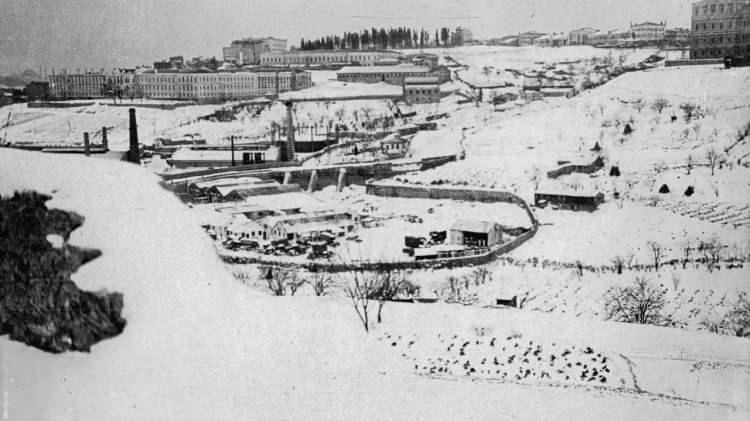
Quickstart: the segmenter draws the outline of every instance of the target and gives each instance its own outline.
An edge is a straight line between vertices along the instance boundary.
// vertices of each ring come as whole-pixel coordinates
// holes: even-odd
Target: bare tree
[[[654,241],[649,241],[647,244],[652,253],[654,264],[655,271],[658,271],[661,263],[664,257],[665,251],[661,245]]]
[[[669,319],[661,314],[665,304],[664,293],[656,287],[652,286],[648,280],[644,277],[637,277],[632,285],[624,287],[619,286],[611,288],[605,296],[605,310],[607,319],[628,323],[662,325],[668,324]]]
[[[741,295],[733,307],[725,317],[725,325],[734,335],[740,337],[747,336],[750,329],[750,302],[746,295]]]
[[[740,295],[730,310],[721,317],[711,316],[707,316],[700,322],[700,326],[704,329],[712,333],[742,337],[747,337],[750,333],[750,302],[746,295]]]
[[[642,100],[638,100],[633,103],[634,108],[637,110],[639,114],[640,114],[643,109],[644,107],[645,109],[646,103]]]
[[[668,100],[664,98],[658,98],[652,103],[652,108],[660,114],[662,114],[663,110],[670,106],[670,104]]]
[[[371,291],[370,298],[378,301],[377,319],[377,323],[382,323],[382,311],[387,301],[391,301],[402,295],[410,296],[414,295],[418,292],[419,288],[405,279],[406,277],[403,271],[394,268],[388,264],[380,264],[376,270],[376,275],[377,283],[373,291]]]
[[[695,115],[699,108],[697,104],[689,102],[685,102],[685,103],[680,104],[679,108],[683,111],[685,118],[686,122],[690,120]]]
[[[276,268],[268,268],[261,269],[265,272],[264,278],[267,286],[270,291],[276,296],[284,296],[286,291],[284,280],[284,276],[281,274],[280,270]]]
[[[291,271],[286,274],[286,281],[285,281],[289,291],[289,295],[294,296],[300,287],[301,287],[307,282],[303,279],[298,277],[296,271]]]
[[[687,159],[686,160],[687,174],[690,175],[693,167],[693,160],[692,155],[688,155]]]
[[[355,267],[346,272],[346,285],[344,289],[347,296],[350,300],[353,307],[366,332],[369,332],[370,325],[371,297],[379,285],[379,281],[375,272],[370,272],[363,270],[359,267]]]
[[[715,266],[721,261],[721,253],[724,246],[715,238],[708,241],[702,241],[698,247],[698,251],[703,254],[703,258],[709,270],[712,271]]]
[[[316,296],[324,296],[328,294],[330,289],[333,285],[333,281],[331,277],[325,273],[321,272],[315,272],[310,275],[310,279],[307,280],[307,283],[312,287],[313,291]]]
[[[492,276],[491,272],[487,268],[483,267],[475,268],[471,273],[465,275],[465,281],[472,280],[475,286],[482,285],[491,280]]]
[[[460,301],[461,297],[461,288],[459,283],[459,279],[455,276],[448,276],[449,288],[449,301]]]
[[[625,258],[619,255],[614,257],[611,261],[614,266],[617,273],[618,274],[622,274],[625,263]]]
[[[685,244],[683,246],[683,260],[682,265],[683,269],[685,269],[690,260],[691,256],[691,254],[694,248],[691,243],[688,239]]]
[[[720,155],[716,150],[716,149],[712,147],[707,150],[706,154],[706,158],[708,162],[708,164],[711,169],[711,175],[714,176],[715,174],[715,168],[718,163],[720,159]]]

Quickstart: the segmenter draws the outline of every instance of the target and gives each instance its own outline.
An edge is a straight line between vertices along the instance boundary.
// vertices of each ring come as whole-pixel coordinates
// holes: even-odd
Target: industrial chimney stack
[[[287,143],[285,161],[293,161],[295,158],[295,130],[294,126],[292,110],[293,106],[293,102],[289,101],[285,104],[287,109]]]
[[[140,164],[139,147],[137,127],[136,116],[136,110],[133,108],[129,108],[129,144],[128,161],[133,163]]]

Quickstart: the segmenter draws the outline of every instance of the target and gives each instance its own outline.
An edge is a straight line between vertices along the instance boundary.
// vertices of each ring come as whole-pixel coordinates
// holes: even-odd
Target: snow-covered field
[[[3,409],[10,419],[236,419],[249,416],[265,419],[489,419],[505,416],[515,419],[745,419],[750,409],[745,391],[749,383],[750,349],[747,340],[660,328],[594,322],[530,312],[472,308],[444,304],[434,305],[387,304],[383,322],[366,335],[347,301],[334,298],[271,298],[241,286],[231,278],[200,230],[192,212],[157,184],[157,177],[127,164],[72,156],[56,156],[6,150],[0,151],[0,192],[5,195],[19,189],[31,189],[53,195],[49,206],[78,212],[87,219],[71,236],[71,244],[101,249],[103,256],[83,266],[72,278],[82,288],[123,292],[127,325],[123,334],[94,346],[91,353],[51,355],[1,337]],[[509,380],[485,366],[495,358],[506,360],[515,356],[501,371],[513,374]],[[451,371],[432,376],[429,369],[450,358]],[[541,374],[550,364],[532,358],[552,359],[553,379]],[[721,377],[720,388],[708,387]],[[393,405],[407,397],[409,404]],[[597,369],[596,386],[590,380]]]
[[[54,196],[47,205],[77,212],[87,219],[71,236],[70,243],[101,250],[103,254],[71,276],[80,288],[124,293],[125,332],[93,347],[91,353],[51,355],[0,337],[2,409],[10,419],[325,419],[747,419],[750,412],[750,341],[701,331],[704,322],[728,312],[739,297],[750,294],[747,263],[750,231],[749,139],[742,136],[750,123],[750,70],[697,66],[628,73],[574,98],[514,103],[499,112],[485,102],[460,104],[461,96],[453,94],[440,103],[401,108],[422,115],[448,113],[435,131],[421,132],[411,141],[410,157],[462,154],[466,158],[432,170],[401,175],[391,182],[483,187],[514,192],[532,203],[534,191],[561,162],[588,163],[601,156],[606,166],[593,175],[571,174],[553,181],[556,185],[579,190],[596,189],[605,194],[605,203],[592,213],[534,209],[541,225],[535,237],[499,261],[486,266],[492,279],[480,284],[462,284],[475,268],[408,272],[424,297],[446,297],[450,276],[462,281],[461,304],[385,304],[382,321],[366,335],[343,290],[321,298],[305,291],[294,297],[272,297],[263,291],[255,267],[226,267],[200,226],[200,214],[157,185],[158,179],[145,168],[82,156],[60,156],[0,149],[0,195],[29,188]],[[492,220],[507,226],[529,226],[528,216],[515,205],[369,197],[358,187],[338,192],[329,186],[314,197],[344,205],[381,220],[381,227],[357,230],[362,242],[345,242],[349,254],[359,259],[391,259],[401,253],[404,235],[424,236],[461,218]],[[114,149],[126,149],[127,109],[102,104],[77,109],[28,109],[19,104],[0,109],[12,124],[0,132],[5,141],[81,143],[81,132],[113,127],[109,137]],[[170,111],[138,109],[140,134],[144,144],[162,136],[176,138],[195,133],[218,144],[230,133],[250,138],[263,134],[286,117],[283,104],[274,104],[257,115],[245,110],[230,124],[196,120],[218,106],[192,106]],[[493,69],[533,69],[544,64],[608,58],[607,49],[468,47],[439,51],[471,67],[461,75],[476,78],[504,78]],[[664,312],[676,322],[672,328],[604,322],[604,296],[611,287],[629,285],[636,276],[644,276],[665,295]],[[366,129],[369,121],[393,114],[393,104],[384,100],[296,103],[295,118],[302,124],[325,126],[332,121]],[[682,258],[686,246],[697,247],[704,240],[722,244],[719,269],[694,262],[659,269],[634,267],[654,263],[649,241],[663,248],[663,261]],[[319,91],[342,89],[331,71],[313,74]],[[648,50],[624,51],[623,63],[637,63],[655,52]],[[520,310],[485,307],[514,296],[524,302]],[[598,269],[619,257],[626,261],[624,274]],[[706,155],[713,149],[723,161],[710,169]],[[692,118],[685,118],[684,103],[700,107]],[[744,259],[744,267],[728,269],[730,258]],[[245,270],[252,282],[239,282],[237,274]],[[335,274],[337,289],[348,281]],[[613,165],[622,172],[619,177],[609,175]],[[596,268],[577,271],[576,263]],[[471,93],[461,82],[452,87]],[[616,63],[623,50],[611,53]],[[665,183],[671,192],[657,193]],[[653,105],[664,98],[662,111]]]

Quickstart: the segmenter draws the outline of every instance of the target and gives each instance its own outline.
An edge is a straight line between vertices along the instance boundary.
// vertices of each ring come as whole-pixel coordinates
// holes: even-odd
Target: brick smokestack
[[[102,146],[105,151],[105,152],[109,150],[108,147],[107,129],[106,127],[102,127]]]
[[[139,147],[137,127],[136,116],[136,110],[133,108],[129,108],[129,144],[128,161],[138,164],[140,163],[139,154]]]
[[[88,132],[84,132],[83,137],[84,135],[84,151],[86,157],[90,156],[90,145],[89,134]]]
[[[295,130],[294,126],[292,109],[293,107],[293,102],[289,101],[285,103],[287,110],[287,137],[286,156],[284,157],[286,161],[293,161],[295,158],[295,136],[294,134]]]

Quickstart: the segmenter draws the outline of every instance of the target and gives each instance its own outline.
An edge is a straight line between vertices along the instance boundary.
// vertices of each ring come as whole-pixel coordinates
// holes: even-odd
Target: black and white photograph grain
[[[750,419],[750,0],[0,0],[0,421],[196,420],[321,421],[547,421],[717,421]]]

